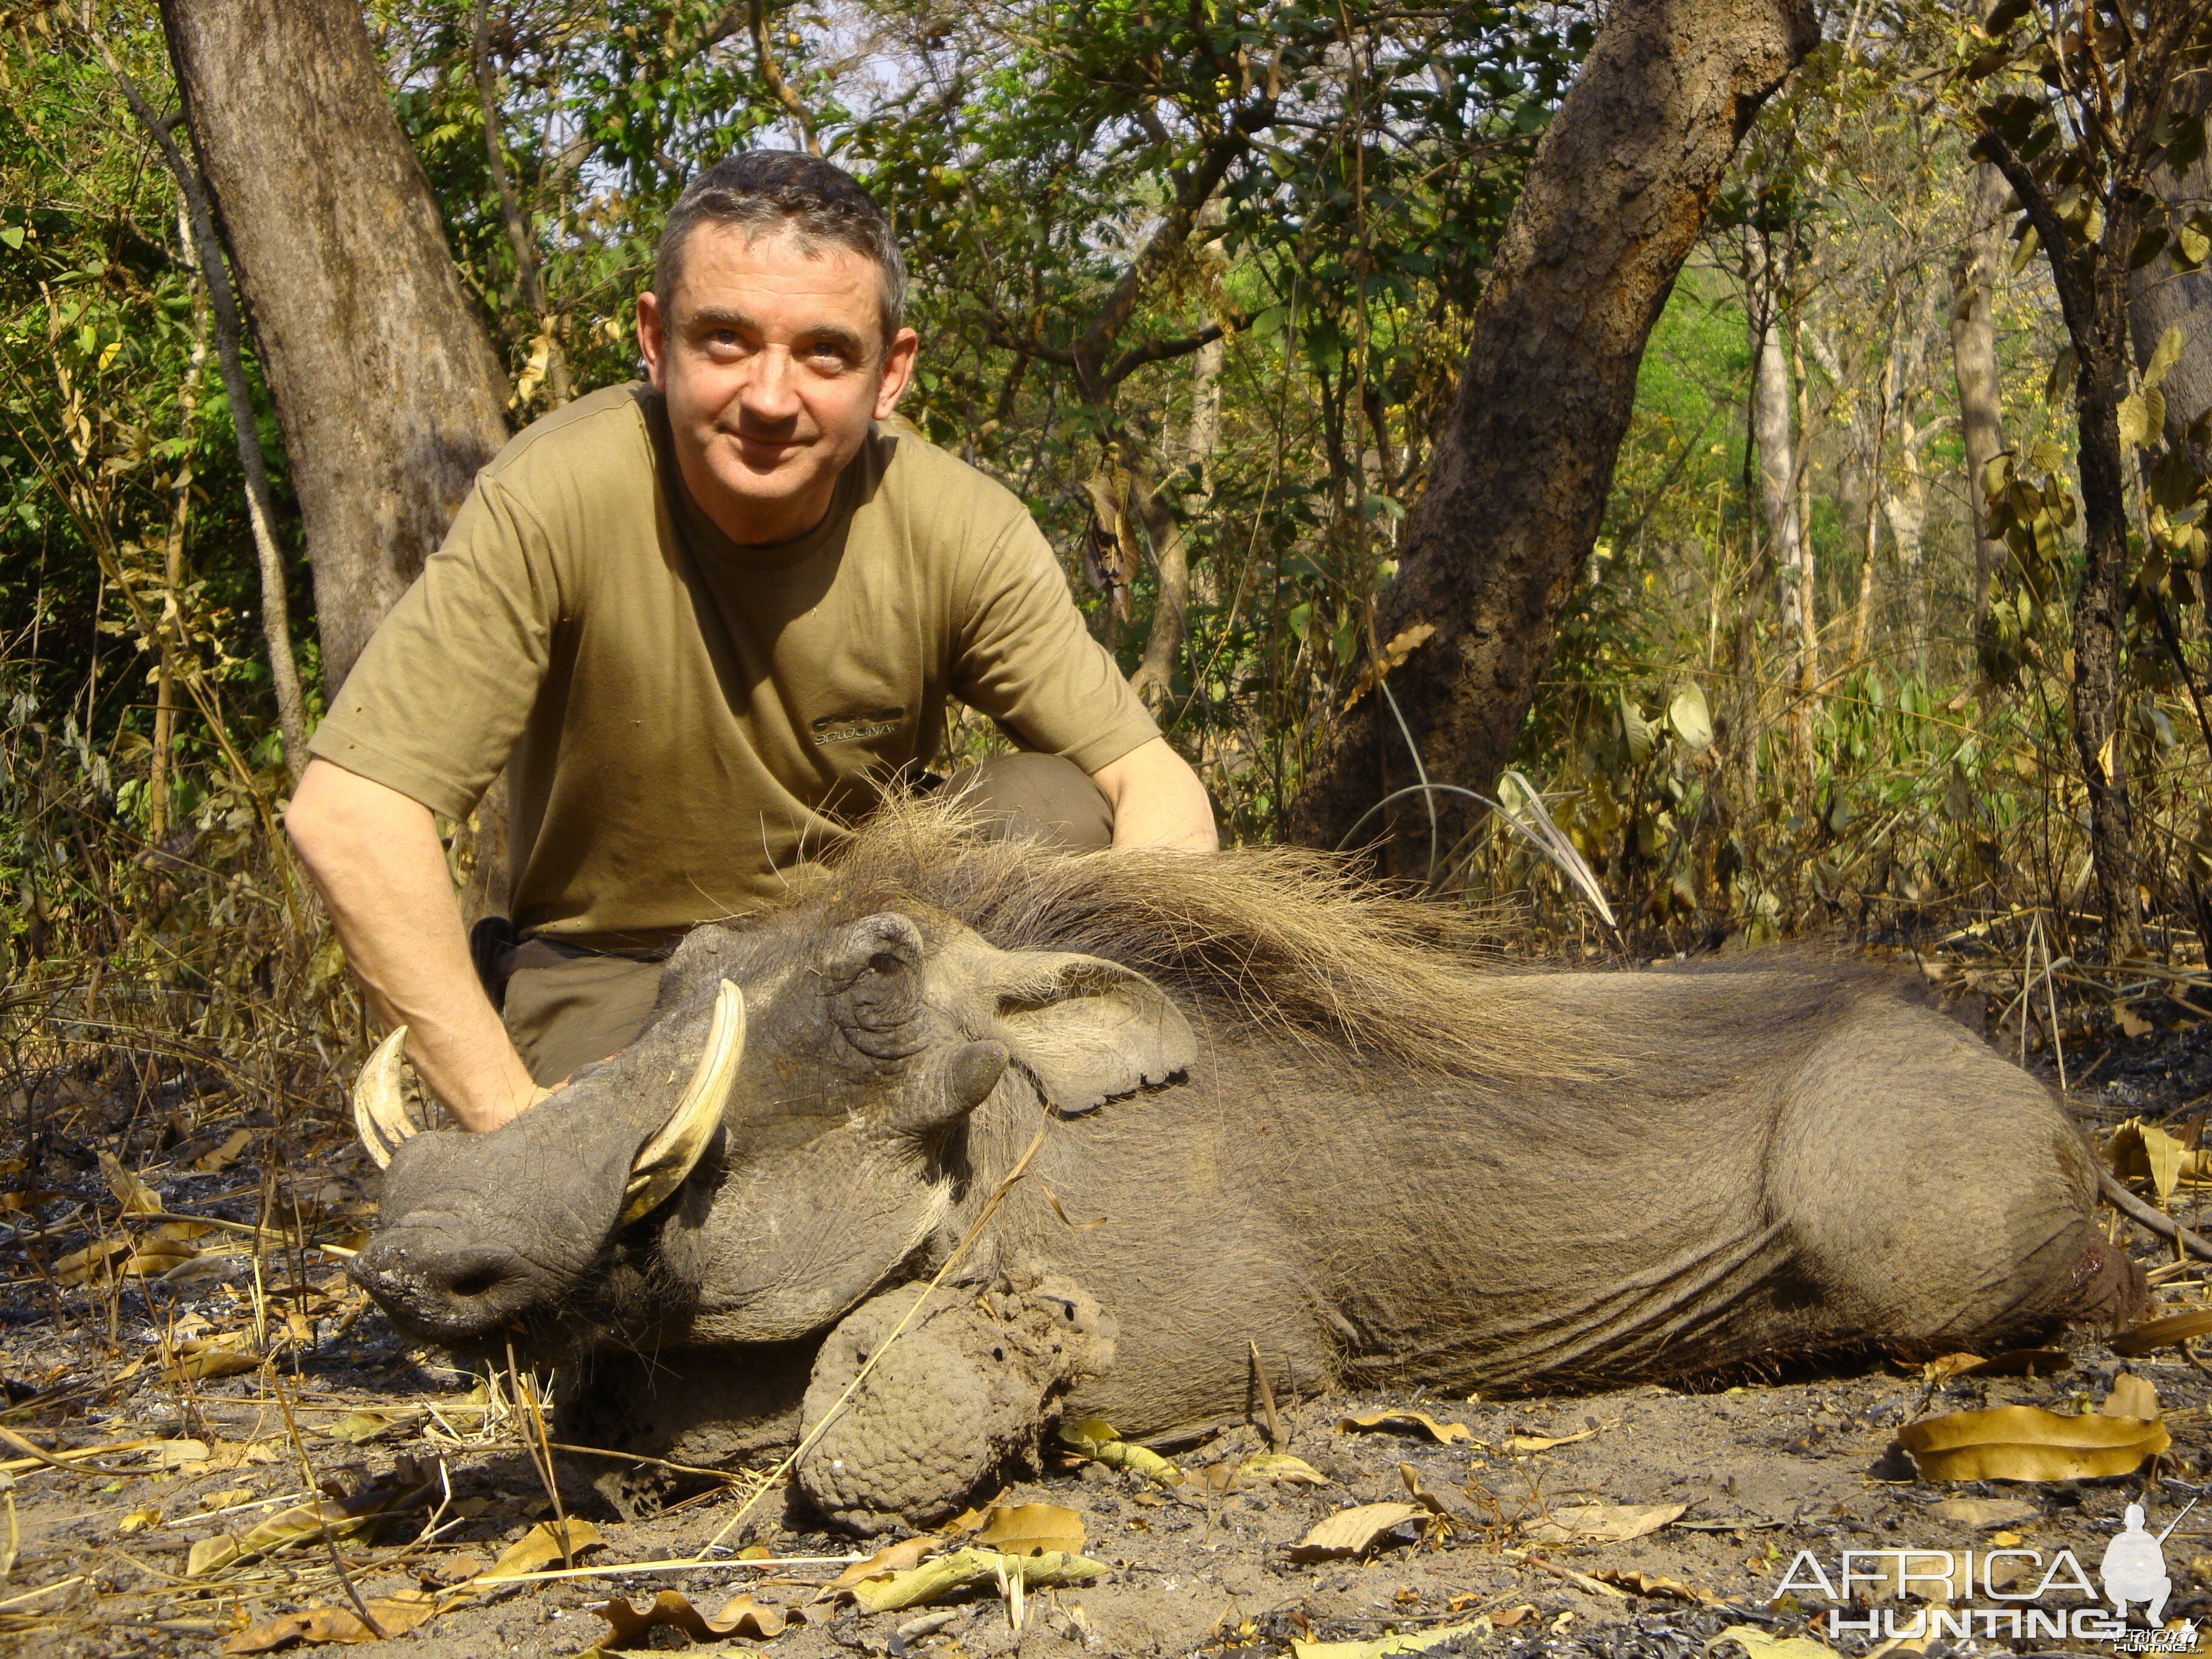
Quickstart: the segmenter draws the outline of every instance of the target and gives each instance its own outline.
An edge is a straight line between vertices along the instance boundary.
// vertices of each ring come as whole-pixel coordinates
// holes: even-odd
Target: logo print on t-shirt
[[[813,742],[818,745],[859,741],[894,733],[898,730],[907,713],[902,706],[880,709],[860,715],[820,717],[812,722]]]

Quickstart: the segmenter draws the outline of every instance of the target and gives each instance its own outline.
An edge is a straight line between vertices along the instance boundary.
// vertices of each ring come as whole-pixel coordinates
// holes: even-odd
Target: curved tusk
[[[407,1109],[402,1089],[404,1048],[408,1028],[403,1024],[394,1029],[377,1047],[358,1073],[351,1097],[356,1128],[366,1150],[380,1169],[387,1167],[396,1146],[419,1131]]]
[[[705,1048],[693,1077],[670,1117],[638,1154],[631,1170],[621,1224],[635,1222],[669,1197],[685,1182],[722,1123],[723,1111],[743,1056],[746,1030],[746,1010],[742,991],[726,978],[720,985]]]

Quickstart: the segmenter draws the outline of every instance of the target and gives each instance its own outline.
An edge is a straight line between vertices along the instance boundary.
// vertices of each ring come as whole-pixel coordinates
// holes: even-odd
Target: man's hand
[[[465,1129],[495,1129],[550,1092],[534,1085],[476,975],[445,857],[429,808],[387,787],[317,758],[302,775],[285,817],[289,836],[320,891],[351,966],[380,1021],[409,1025],[408,1055],[423,1081]]]
[[[1209,798],[1193,769],[1161,738],[1153,738],[1091,775],[1113,808],[1115,848],[1163,847],[1201,852],[1218,850],[1218,836]]]

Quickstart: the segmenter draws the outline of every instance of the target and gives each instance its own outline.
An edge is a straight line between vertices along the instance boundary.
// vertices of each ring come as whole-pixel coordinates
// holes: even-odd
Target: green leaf
[[[2142,374],[2142,384],[2147,390],[2158,388],[2179,356],[2183,347],[2182,331],[2178,324],[2168,327],[2161,336]]]
[[[1713,734],[1709,708],[1702,689],[1694,681],[1685,684],[1676,694],[1668,708],[1668,720],[1674,731],[1692,750],[1701,752],[1712,743]]]
[[[11,250],[21,249],[24,238],[24,234],[21,227],[0,227],[0,244],[3,244]]]
[[[2193,269],[2203,264],[2208,255],[2212,255],[2212,238],[2202,222],[2204,216],[2199,215],[2179,227],[2176,233],[2177,264],[2186,269]]]
[[[1623,691],[1617,700],[1624,743],[1626,746],[1631,764],[1641,765],[1650,756],[1658,736],[1658,727],[1645,718],[1628,694]]]

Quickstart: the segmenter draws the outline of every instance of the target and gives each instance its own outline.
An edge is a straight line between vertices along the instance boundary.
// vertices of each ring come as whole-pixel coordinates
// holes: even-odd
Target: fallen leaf
[[[2031,1376],[2049,1376],[2072,1369],[2073,1358],[2064,1350],[2048,1348],[2030,1348],[2008,1351],[1962,1368],[1956,1375],[1969,1376],[1988,1376],[2024,1375]]]
[[[179,1344],[163,1365],[173,1380],[197,1382],[242,1374],[258,1369],[263,1358],[253,1348],[252,1332],[240,1331]]]
[[[1492,1624],[1498,1628],[1511,1628],[1536,1614],[1537,1610],[1533,1604],[1522,1603],[1512,1608],[1490,1614]]]
[[[2159,1203],[2163,1206],[2178,1184],[2203,1184],[2212,1178],[2212,1164],[2204,1150],[2194,1147],[2160,1127],[2139,1118],[2130,1118],[2116,1127],[2107,1148],[2115,1173],[2124,1179],[2148,1180]]]
[[[1613,1569],[1597,1571],[1592,1575],[1596,1579],[1650,1598],[1678,1601],[1695,1604],[1714,1604],[1717,1599],[1707,1592],[1675,1579],[1638,1571]]]
[[[817,1601],[829,1599],[871,1578],[884,1577],[910,1570],[944,1545],[941,1538],[918,1536],[903,1540],[877,1552],[864,1561],[850,1565],[813,1598]]]
[[[1897,1438],[1923,1478],[1934,1480],[2001,1480],[2037,1481],[2100,1478],[2130,1474],[2148,1457],[2166,1449],[2172,1442],[2162,1425],[2123,1418],[2060,1414],[2033,1407],[2014,1406],[1929,1418],[1902,1429]]]
[[[112,1153],[102,1150],[98,1155],[100,1166],[104,1178],[118,1201],[125,1214],[158,1214],[166,1208],[159,1195],[136,1174],[124,1169]]]
[[[1966,1352],[1955,1352],[1939,1356],[1924,1363],[1920,1368],[1923,1381],[1932,1386],[1939,1385],[1964,1372],[1978,1368],[1985,1363],[1982,1356]]]
[[[1303,1562],[1364,1554],[1385,1534],[1407,1521],[1421,1517],[1427,1512],[1419,1504],[1386,1502],[1354,1506],[1334,1513],[1319,1522],[1291,1552],[1291,1559]]]
[[[2161,1415],[2154,1386],[2146,1379],[2130,1372],[2116,1376],[2106,1400],[2098,1406],[2098,1412],[2104,1416],[2143,1421],[2157,1420]]]
[[[424,1413],[416,1409],[393,1410],[369,1409],[353,1413],[325,1427],[323,1433],[356,1445],[364,1443],[395,1427],[419,1420]]]
[[[1447,1642],[1465,1638],[1478,1641],[1492,1633],[1494,1621],[1490,1617],[1480,1617],[1462,1623],[1370,1639],[1322,1642],[1292,1639],[1290,1646],[1293,1659],[1385,1659],[1386,1656],[1419,1654]]]
[[[186,1464],[210,1461],[210,1449],[206,1443],[195,1439],[158,1440],[145,1449],[155,1468],[166,1469],[178,1468]]]
[[[193,1160],[192,1167],[197,1170],[206,1173],[219,1172],[232,1162],[251,1144],[252,1138],[251,1132],[242,1128],[233,1131],[221,1145]]]
[[[1328,1486],[1334,1483],[1304,1460],[1286,1453],[1260,1453],[1248,1458],[1239,1466],[1239,1472],[1255,1480],[1309,1483],[1315,1486]]]
[[[1707,1643],[1702,1652],[1710,1656],[1719,1644],[1732,1641],[1741,1645],[1751,1659],[1836,1659],[1835,1652],[1816,1640],[1805,1637],[1775,1637],[1752,1626],[1735,1625],[1725,1628]]]
[[[733,1636],[758,1640],[775,1639],[793,1622],[805,1622],[805,1613],[757,1602],[748,1591],[731,1599],[712,1617],[699,1612],[681,1591],[662,1590],[645,1608],[633,1607],[625,1597],[617,1595],[593,1608],[611,1627],[599,1645],[617,1649],[642,1645],[650,1631],[664,1627],[679,1631],[695,1642],[726,1639]]]
[[[187,1579],[203,1577],[240,1559],[241,1553],[237,1538],[228,1532],[192,1542],[188,1553],[185,1571]]]
[[[2173,1344],[2184,1342],[2212,1333],[2212,1309],[2166,1316],[2142,1323],[2113,1337],[2110,1344],[2114,1352],[2124,1357],[2136,1357]]]
[[[128,1536],[160,1523],[163,1515],[158,1508],[142,1508],[132,1511],[118,1524],[117,1530],[118,1536]]]
[[[1010,1555],[1038,1556],[1051,1553],[1080,1555],[1086,1531],[1082,1517],[1073,1510],[1051,1504],[1034,1503],[1013,1506],[994,1505],[976,1536],[979,1544]]]
[[[1976,1528],[2008,1526],[2039,1519],[2040,1512],[2035,1506],[2021,1499],[1959,1498],[1942,1500],[1929,1506],[1928,1512],[1939,1518]]]
[[[564,1558],[563,1534],[556,1522],[538,1522],[500,1555],[490,1570],[476,1583],[514,1577],[536,1572]],[[590,1521],[571,1517],[566,1522],[567,1555],[574,1556],[603,1543],[598,1529]]]
[[[250,1627],[226,1639],[221,1650],[225,1655],[244,1656],[264,1653],[300,1643],[365,1643],[379,1640],[351,1607],[325,1606],[285,1614]],[[437,1604],[428,1597],[368,1598],[365,1604],[386,1638],[404,1634],[426,1621],[438,1611]]]
[[[1561,1437],[1518,1436],[1510,1437],[1506,1443],[1506,1449],[1512,1453],[1524,1454],[1538,1452],[1591,1438],[1601,1431],[1594,1427],[1568,1436]]]
[[[226,1510],[251,1502],[257,1496],[252,1487],[236,1487],[213,1492],[200,1498],[198,1501],[203,1510],[210,1512]]]
[[[1548,1516],[1522,1523],[1522,1534],[1536,1541],[1550,1543],[1623,1542],[1659,1530],[1686,1512],[1687,1504],[1655,1505],[1613,1505],[1594,1503],[1553,1508]]]
[[[1128,1468],[1166,1485],[1177,1485],[1182,1479],[1182,1471],[1171,1462],[1150,1449],[1122,1440],[1112,1425],[1103,1419],[1088,1419],[1073,1425],[1062,1424],[1056,1436],[1062,1444],[1109,1467]]]
[[[406,1487],[376,1486],[347,1498],[324,1498],[289,1507],[262,1521],[242,1535],[221,1534],[193,1545],[188,1559],[186,1577],[199,1577],[247,1558],[275,1553],[301,1543],[348,1537],[367,1530],[380,1517],[423,1490],[420,1483]]]
[[[2134,1004],[2124,1002],[2114,1006],[2114,1015],[2125,1036],[2130,1039],[2143,1036],[2155,1029],[2154,1023],[2136,1013]]]
[[[872,1612],[889,1612],[924,1604],[955,1589],[1003,1577],[1009,1581],[1019,1578],[1025,1590],[1088,1582],[1105,1574],[1107,1568],[1097,1561],[1063,1553],[1013,1557],[971,1546],[937,1558],[909,1570],[854,1584],[854,1596]]]
[[[130,1253],[131,1246],[127,1237],[97,1238],[79,1249],[56,1259],[50,1267],[58,1284],[64,1287],[79,1285],[104,1278],[110,1262]]]
[[[1473,1432],[1463,1422],[1440,1423],[1426,1413],[1410,1410],[1389,1410],[1340,1418],[1334,1425],[1339,1431],[1382,1431],[1399,1432],[1424,1432],[1439,1444],[1476,1443]]]

